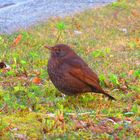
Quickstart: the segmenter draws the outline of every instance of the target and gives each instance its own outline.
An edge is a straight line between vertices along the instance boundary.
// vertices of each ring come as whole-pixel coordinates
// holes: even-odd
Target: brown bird
[[[98,77],[89,67],[83,60],[83,59],[78,56],[68,45],[62,44],[58,44],[53,47],[45,46],[47,48],[51,51],[51,56],[48,62],[48,73],[50,78],[52,82],[58,90],[67,95],[77,95],[82,93],[89,92],[101,93],[108,97],[109,99],[116,100],[115,98],[105,92],[101,87],[99,83],[100,83]]]

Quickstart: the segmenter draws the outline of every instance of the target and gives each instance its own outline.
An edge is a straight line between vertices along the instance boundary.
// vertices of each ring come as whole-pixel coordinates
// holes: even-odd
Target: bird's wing
[[[78,79],[92,87],[94,92],[96,91],[97,92],[102,93],[108,97],[108,98],[112,100],[116,100],[115,98],[105,92],[101,87],[99,83],[99,80],[97,76],[88,66],[82,59],[75,59],[67,61],[68,66],[69,65],[68,69],[69,67],[69,73],[74,77]]]
[[[88,66],[83,60],[79,59],[74,59],[70,61],[68,61],[69,69],[70,67],[69,72],[73,77],[74,77],[91,86],[95,88],[99,88],[100,90],[99,80],[97,76]]]

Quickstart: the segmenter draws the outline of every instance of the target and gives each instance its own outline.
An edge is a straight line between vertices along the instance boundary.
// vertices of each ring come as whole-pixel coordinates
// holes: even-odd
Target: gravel
[[[20,29],[25,29],[29,27],[37,24],[46,20],[51,17],[61,16],[61,17],[72,14],[77,12],[82,11],[86,9],[104,5],[108,4],[116,0],[0,0],[0,34],[7,33],[5,34],[9,34],[17,31]]]

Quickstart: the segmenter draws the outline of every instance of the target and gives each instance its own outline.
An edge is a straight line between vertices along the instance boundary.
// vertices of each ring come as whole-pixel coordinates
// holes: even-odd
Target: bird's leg
[[[65,100],[66,95],[62,93],[60,93],[63,100]]]
[[[79,101],[79,94],[77,94],[76,97],[76,101]]]
[[[100,101],[100,98],[98,102],[99,104],[98,105],[97,114],[100,114],[100,112],[102,109],[103,103],[102,102],[102,98]]]

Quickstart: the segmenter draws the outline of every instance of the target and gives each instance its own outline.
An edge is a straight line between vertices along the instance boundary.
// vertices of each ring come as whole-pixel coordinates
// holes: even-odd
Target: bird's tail
[[[108,97],[110,100],[115,100],[116,102],[116,99],[112,96],[107,93],[99,86],[95,89],[96,88],[92,88],[92,91],[96,93],[101,93]]]
[[[107,96],[109,99],[117,101],[116,100],[113,96],[112,96],[106,93],[106,92],[102,93]]]
[[[113,96],[112,96],[107,93],[102,89],[101,89],[100,93],[102,93],[110,99],[113,100],[117,101],[116,100]]]

